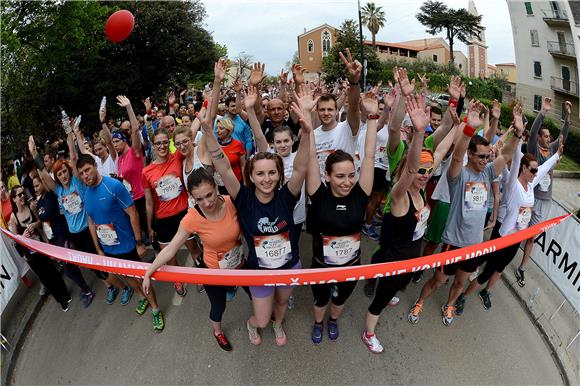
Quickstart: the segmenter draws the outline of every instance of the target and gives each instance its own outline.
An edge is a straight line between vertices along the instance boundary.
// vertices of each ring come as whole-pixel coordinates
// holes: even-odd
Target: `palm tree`
[[[380,28],[384,27],[386,21],[384,12],[381,7],[376,7],[375,3],[369,2],[361,9],[362,22],[366,24],[367,27],[371,33],[372,37],[372,45],[374,49],[376,45],[376,35]]]

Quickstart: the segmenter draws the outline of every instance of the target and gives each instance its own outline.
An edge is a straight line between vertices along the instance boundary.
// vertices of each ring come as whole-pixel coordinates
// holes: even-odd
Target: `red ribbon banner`
[[[572,214],[567,214],[535,225],[521,231],[503,237],[460,249],[412,259],[385,263],[359,266],[315,269],[271,270],[227,270],[169,266],[164,266],[155,272],[152,278],[158,281],[198,284],[238,286],[248,285],[253,286],[308,285],[360,280],[390,276],[434,268],[467,260],[499,250],[537,235],[559,224]],[[14,234],[0,228],[7,236],[26,247],[49,257],[88,268],[126,276],[142,277],[151,264],[131,261],[91,254],[55,246]]]

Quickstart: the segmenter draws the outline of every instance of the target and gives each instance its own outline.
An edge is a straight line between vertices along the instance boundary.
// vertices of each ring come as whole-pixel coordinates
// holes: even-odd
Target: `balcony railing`
[[[569,95],[578,97],[579,93],[578,87],[578,83],[573,81],[553,76],[550,77],[551,88],[552,90]]]
[[[570,58],[575,58],[576,56],[574,44],[570,43],[566,43],[555,41],[547,41],[548,50],[552,55],[561,57]]]
[[[568,24],[568,17],[567,13],[563,10],[544,9],[542,11],[543,15],[543,19],[547,24],[556,25],[563,25]]]

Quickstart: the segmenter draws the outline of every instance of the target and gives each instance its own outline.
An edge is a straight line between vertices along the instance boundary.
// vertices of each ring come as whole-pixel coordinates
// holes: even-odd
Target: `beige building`
[[[510,83],[515,85],[517,81],[517,72],[515,63],[500,63],[495,65],[496,70],[496,74],[499,75],[504,76],[507,80]]]
[[[468,70],[467,72],[469,77],[475,77],[486,78],[490,75],[487,72],[488,68],[487,63],[487,47],[485,39],[485,33],[483,30],[479,35],[473,36],[469,39],[468,50]],[[468,12],[477,16],[479,15],[475,6],[474,0],[469,0],[468,8]]]
[[[336,29],[328,24],[324,24],[308,31],[305,30],[303,34],[299,35],[297,39],[299,60],[302,67],[306,69],[305,76],[305,80],[318,80],[318,74],[322,72],[322,64],[323,58],[327,56],[336,40]]]
[[[562,1],[508,2],[514,42],[517,69],[516,78],[516,96],[523,99],[526,111],[539,111],[544,97],[552,98],[552,110],[550,116],[555,122],[561,122],[563,102],[568,101],[572,102],[571,130],[580,132],[579,108],[578,65],[578,58],[580,54],[580,1]]]

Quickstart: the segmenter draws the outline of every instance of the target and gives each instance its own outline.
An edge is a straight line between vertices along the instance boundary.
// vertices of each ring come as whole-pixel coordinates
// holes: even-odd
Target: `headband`
[[[124,142],[128,142],[128,140],[126,136],[121,132],[120,131],[116,131],[112,133],[112,138],[114,139],[118,139],[124,141]]]
[[[420,164],[433,163],[434,161],[433,156],[431,152],[426,150],[422,150],[421,153],[419,161]]]

